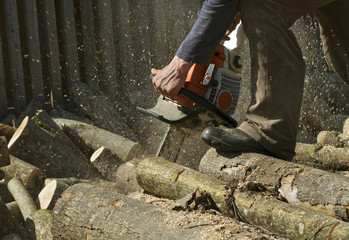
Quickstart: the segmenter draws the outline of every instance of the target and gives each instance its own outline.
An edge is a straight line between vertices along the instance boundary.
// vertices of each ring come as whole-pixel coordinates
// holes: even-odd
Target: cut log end
[[[8,148],[12,148],[11,147],[17,140],[23,131],[23,130],[28,123],[29,119],[29,118],[27,115],[23,120],[19,127],[18,127],[16,131],[13,135],[9,143],[8,144]]]

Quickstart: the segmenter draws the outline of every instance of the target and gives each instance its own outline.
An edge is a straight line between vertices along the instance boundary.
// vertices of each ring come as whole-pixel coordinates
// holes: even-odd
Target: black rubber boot
[[[238,129],[234,129],[219,127],[209,127],[205,129],[201,134],[201,138],[204,142],[210,146],[215,148],[220,151],[237,152],[252,152],[261,153],[267,155],[273,155],[256,141],[244,132]]]

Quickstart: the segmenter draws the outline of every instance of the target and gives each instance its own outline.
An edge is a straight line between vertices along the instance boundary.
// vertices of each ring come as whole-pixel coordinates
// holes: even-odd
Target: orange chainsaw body
[[[204,97],[207,91],[207,87],[203,86],[203,83],[207,69],[209,65],[194,64],[189,71],[186,78],[185,82],[184,87],[194,93],[202,97]],[[218,68],[223,67],[225,59],[224,48],[222,44],[219,44],[214,53],[210,61],[210,64],[214,64]],[[190,109],[193,109],[197,107],[196,103],[181,95],[180,95],[175,102],[183,107]]]

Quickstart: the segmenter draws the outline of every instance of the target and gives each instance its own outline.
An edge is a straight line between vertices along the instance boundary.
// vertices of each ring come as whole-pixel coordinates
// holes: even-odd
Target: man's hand
[[[161,70],[155,69],[151,69],[151,72],[154,77],[152,82],[154,86],[155,90],[164,96],[174,100],[178,97],[178,93],[183,86],[187,76],[189,70],[193,64],[182,59],[177,56],[175,56],[169,64]]]
[[[229,41],[230,39],[229,35],[235,30],[237,26],[240,22],[241,18],[241,16],[240,12],[237,12],[230,26],[227,30],[224,37],[223,37],[222,41]]]

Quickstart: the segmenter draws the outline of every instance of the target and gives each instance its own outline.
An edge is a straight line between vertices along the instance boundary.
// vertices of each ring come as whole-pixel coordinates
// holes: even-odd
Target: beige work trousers
[[[241,17],[245,32],[249,40],[251,63],[251,91],[252,101],[246,116],[246,120],[239,128],[252,137],[277,157],[290,161],[294,156],[303,92],[305,73],[305,65],[300,48],[293,34],[289,29],[296,20],[310,11],[314,12],[319,22],[326,60],[343,81],[349,84],[349,0],[241,0]]]

